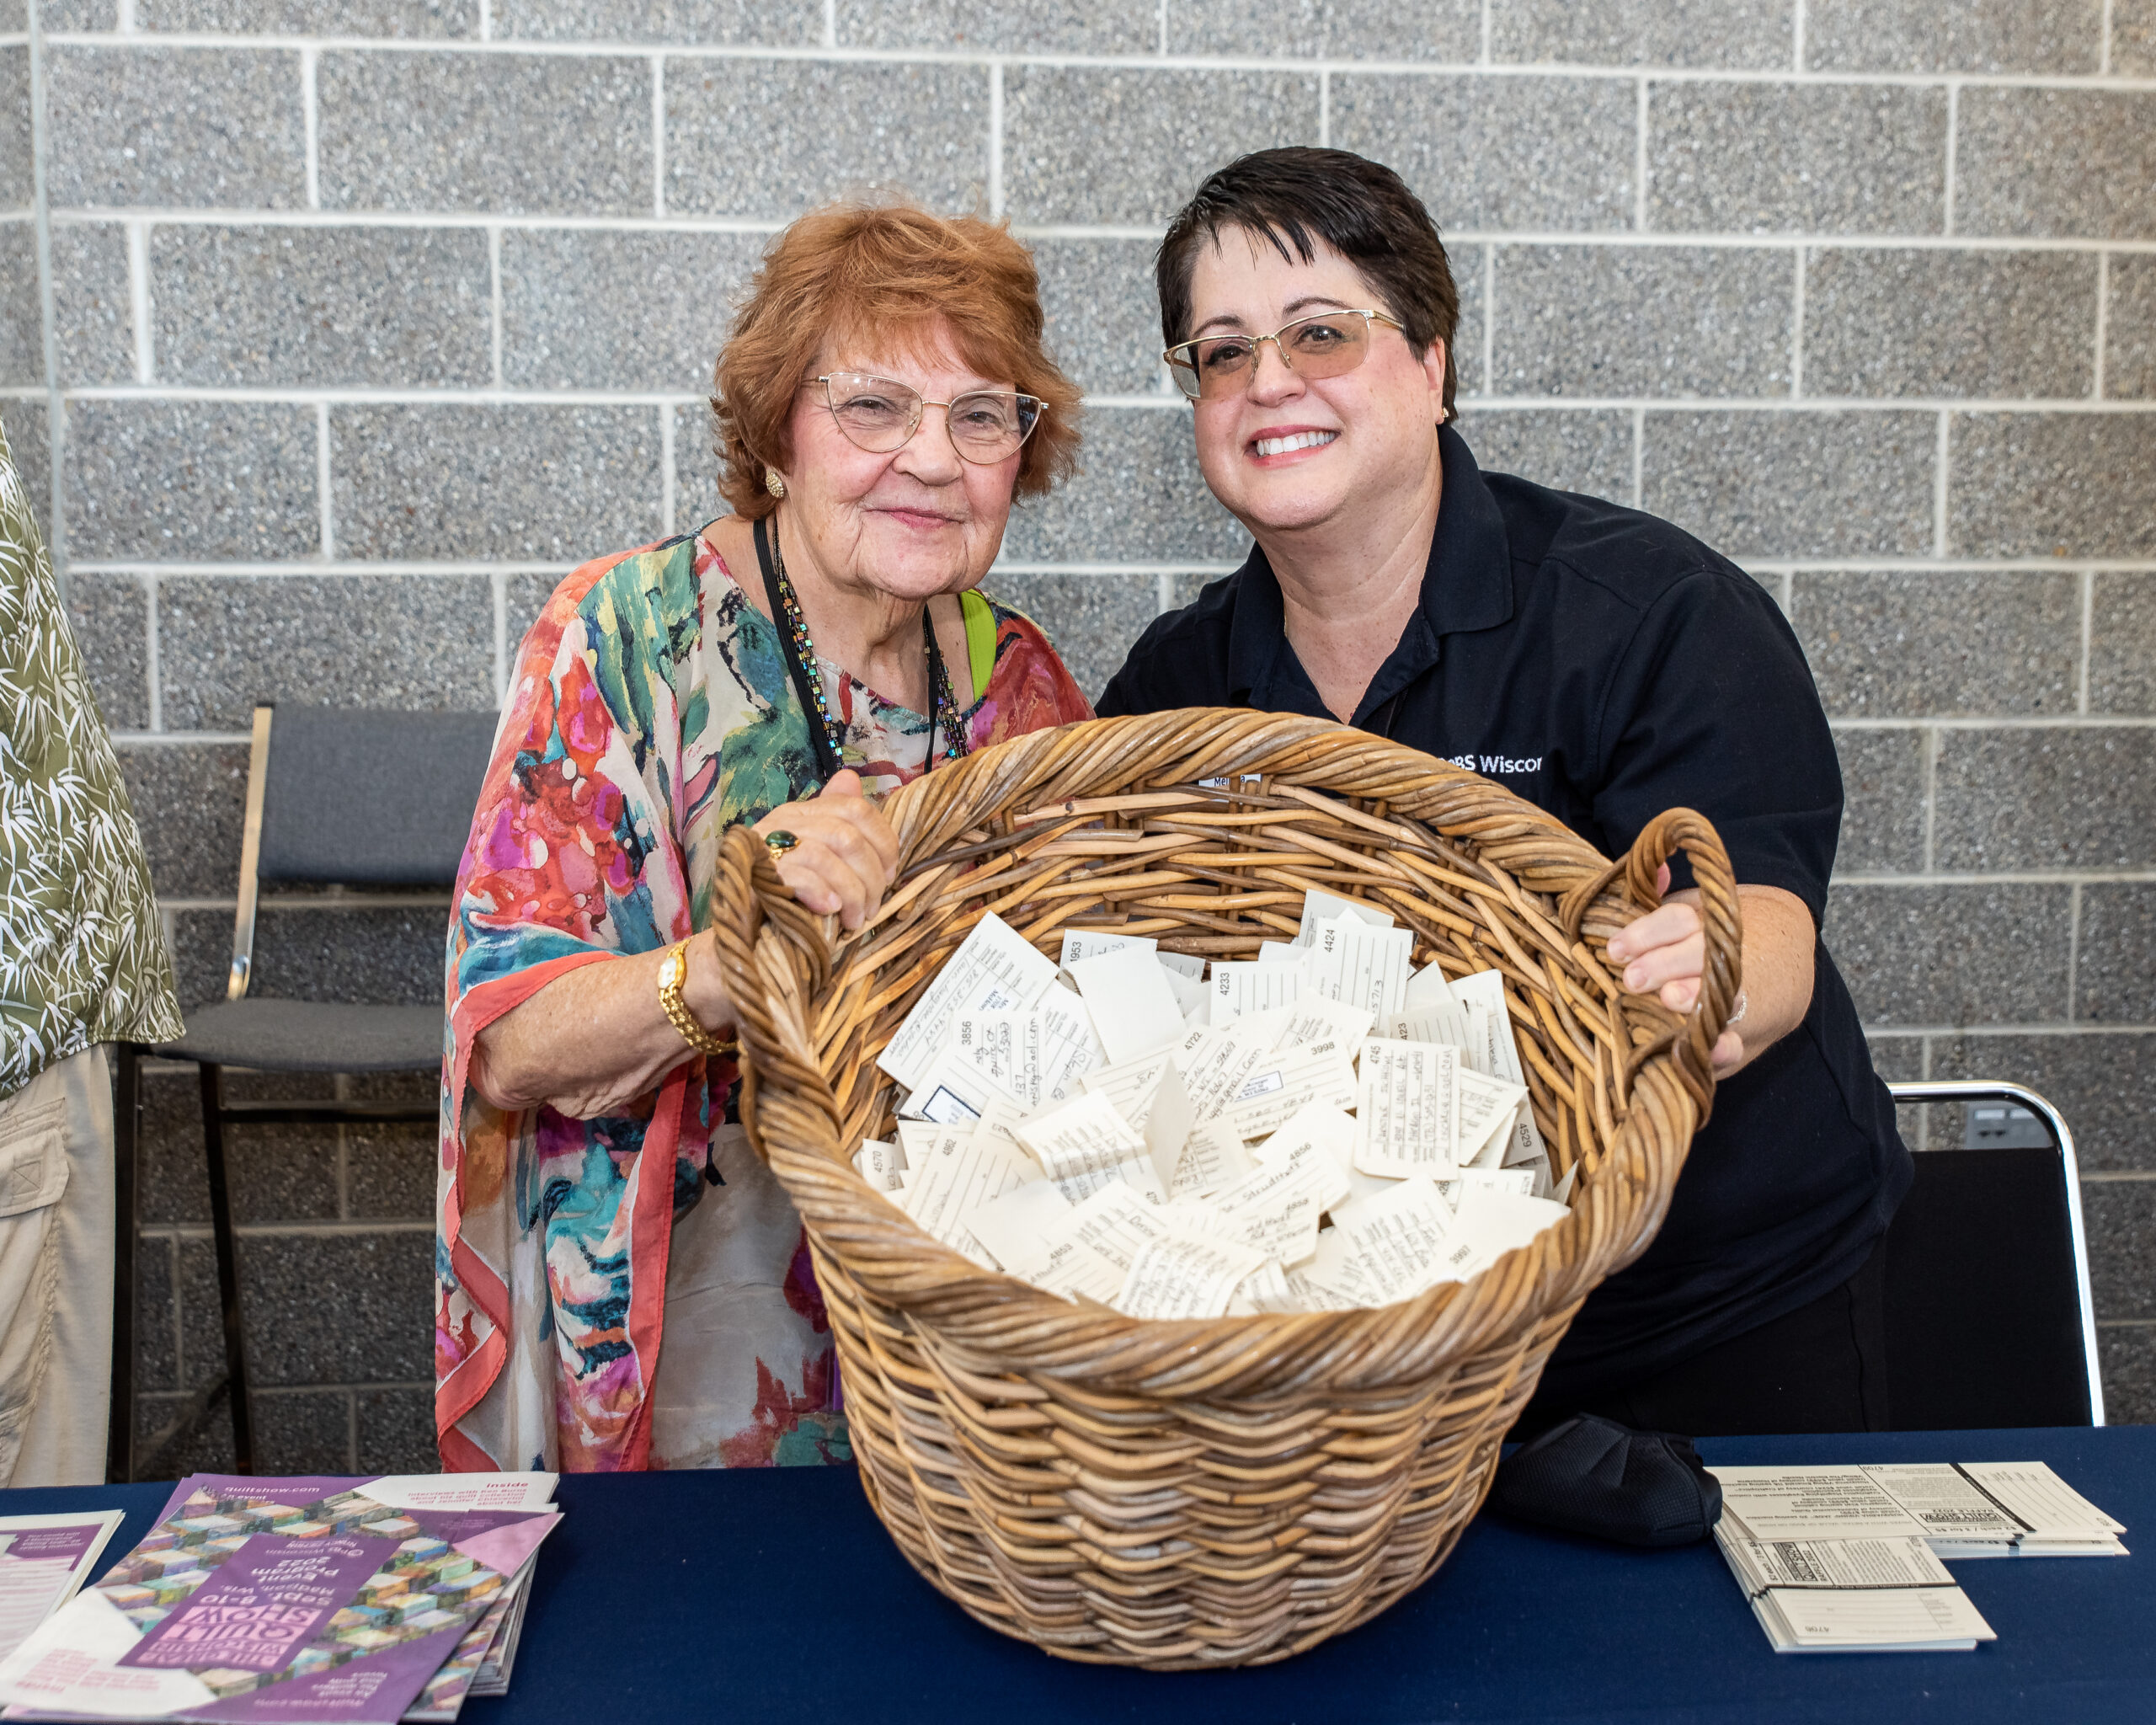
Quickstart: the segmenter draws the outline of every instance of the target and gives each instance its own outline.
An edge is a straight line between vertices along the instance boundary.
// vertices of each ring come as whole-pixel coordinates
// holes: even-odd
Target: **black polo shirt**
[[[1776,604],[1738,567],[1666,522],[1631,510],[1480,470],[1465,441],[1449,426],[1439,430],[1444,491],[1419,606],[1363,697],[1353,723],[1486,775],[1553,814],[1609,857],[1622,857],[1650,820],[1673,805],[1703,811],[1723,838],[1739,882],[1785,888],[1822,919],[1843,807],[1840,774],[1828,727],[1800,645]],[[1597,1395],[1790,1312],[1853,1275],[1884,1231],[1913,1174],[1887,1092],[1876,1076],[1846,986],[1822,943],[1805,1022],[1718,1090],[1710,1124],[1697,1135],[1662,1229],[1643,1257],[1591,1295],[1553,1360],[1545,1384],[1558,1397]],[[1282,594],[1262,552],[1254,547],[1242,568],[1148,628],[1097,704],[1102,716],[1217,704],[1329,717],[1283,629]]]

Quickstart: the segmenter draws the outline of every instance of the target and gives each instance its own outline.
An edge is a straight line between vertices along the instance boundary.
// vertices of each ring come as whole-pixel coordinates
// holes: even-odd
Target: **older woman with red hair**
[[[804,216],[771,245],[717,366],[713,403],[727,515],[689,534],[587,563],[561,584],[523,644],[462,870],[450,936],[437,1263],[437,1434],[450,1467],[612,1469],[849,1460],[827,1323],[798,1216],[739,1127],[733,1015],[709,937],[712,871],[724,831],[745,822],[766,839],[782,877],[808,908],[857,927],[892,882],[898,852],[879,794],[1001,739],[1090,716],[1086,701],[1038,628],[975,590],[996,554],[1014,499],[1043,493],[1074,466],[1077,391],[1047,357],[1033,259],[1001,227],[899,206],[839,206]]]

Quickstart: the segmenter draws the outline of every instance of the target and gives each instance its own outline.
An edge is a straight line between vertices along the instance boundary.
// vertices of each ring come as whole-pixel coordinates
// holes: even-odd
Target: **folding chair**
[[[1927,1081],[1890,1085],[1897,1104],[1999,1103],[2020,1107],[2043,1127],[2050,1143],[1930,1151],[1915,1156],[1916,1178],[1888,1233],[1886,1285],[1890,1418],[1895,1430],[2103,1425],[2105,1414],[2075,1151],[2068,1125],[2051,1103],[2025,1086],[1997,1081]],[[1985,1134],[1974,1119],[1969,1137],[1981,1145]]]
[[[262,882],[446,888],[454,884],[497,725],[494,713],[423,713],[255,707],[232,953],[225,1001],[189,1012],[183,1036],[155,1054],[199,1063],[211,1220],[222,1314],[225,1373],[185,1403],[167,1450],[201,1423],[221,1395],[229,1399],[237,1471],[254,1471],[244,1328],[225,1146],[225,1130],[232,1126],[425,1121],[435,1119],[436,1105],[354,1101],[248,1102],[225,1097],[226,1066],[280,1072],[356,1074],[439,1069],[444,1036],[443,1005],[360,1005],[251,996],[259,892]],[[131,1477],[133,1279],[141,1049],[121,1050],[116,1140],[122,1274],[116,1277],[112,1472]]]

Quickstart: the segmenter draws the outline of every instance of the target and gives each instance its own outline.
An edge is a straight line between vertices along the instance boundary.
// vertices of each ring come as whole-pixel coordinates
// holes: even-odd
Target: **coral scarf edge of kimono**
[[[437,1381],[435,1414],[438,1447],[445,1465],[462,1471],[498,1471],[511,1462],[489,1454],[461,1423],[494,1387],[505,1362],[510,1321],[508,1291],[499,1275],[461,1236],[467,1151],[461,1119],[473,1044],[483,1030],[568,972],[621,956],[610,952],[566,954],[510,976],[478,985],[459,1001],[450,1016],[454,1040],[445,1094],[443,1140],[453,1159],[452,1188],[440,1221],[444,1244],[456,1283],[488,1326],[482,1343]],[[632,1350],[643,1365],[647,1391],[632,1415],[619,1467],[633,1470],[647,1466],[650,1443],[648,1384],[657,1360],[673,1202],[672,1170],[691,1080],[699,1062],[691,1060],[664,1079],[638,1160],[632,1212],[632,1251],[654,1274],[638,1277],[632,1290],[629,1325]],[[669,1175],[664,1180],[643,1179],[646,1159],[654,1155]]]

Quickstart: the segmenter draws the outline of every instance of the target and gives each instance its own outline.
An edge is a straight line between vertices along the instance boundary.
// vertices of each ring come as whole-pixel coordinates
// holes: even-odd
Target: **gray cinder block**
[[[1081,473],[1046,498],[1014,508],[1002,553],[1013,561],[1053,563],[1240,561],[1248,552],[1249,538],[1208,492],[1198,467],[1189,411],[1178,404],[1160,408],[1096,409],[1087,414]]]
[[[135,331],[127,238],[125,227],[119,223],[54,223],[50,238],[60,376],[67,385],[131,383],[136,380]]]
[[[1813,69],[1851,72],[1936,72],[1987,73],[2089,74],[2098,71],[2102,44],[2103,0],[1808,0],[1806,42],[1807,63]]]
[[[1924,554],[1931,548],[1937,419],[1930,414],[1892,411],[1775,413],[1763,411],[1656,409],[1645,415],[1642,463],[1643,507],[1674,521],[1731,556],[1823,557]]]
[[[1955,554],[1999,557],[2075,555],[2105,558],[2140,558],[2156,554],[2156,420],[2137,413],[1967,413],[1954,415],[1950,458],[1949,544]]]
[[[2073,1017],[2088,1023],[2145,1025],[2156,1021],[2156,886],[2147,883],[2094,882],[2084,886]]]
[[[647,60],[618,56],[334,51],[323,53],[318,68],[320,193],[324,208],[645,215],[653,208],[651,65]]]
[[[835,13],[836,43],[844,47],[1113,55],[1151,54],[1159,50],[1161,7],[1155,0],[838,0]],[[1179,13],[1208,8],[1177,7],[1171,10],[1171,29]],[[819,8],[814,21],[819,36],[823,15]]]
[[[2008,884],[1897,885],[1838,883],[1830,893],[1823,934],[1867,1026],[2020,1023],[2065,1017],[2071,889],[2066,885]]]
[[[985,207],[989,148],[989,81],[986,68],[977,65],[687,58],[668,60],[665,71],[666,202],[670,211],[785,220],[834,198],[895,190],[931,208],[956,212]],[[744,115],[757,117],[753,131],[744,131]]]
[[[168,577],[160,581],[159,628],[163,722],[168,730],[243,731],[256,701],[281,697],[320,705],[475,711],[496,706],[489,582],[483,576],[309,576]],[[282,988],[302,991],[310,974],[296,957]],[[266,959],[258,958],[257,975],[265,994],[274,995]],[[373,998],[376,996],[323,994],[323,998]]]
[[[1448,228],[1600,231],[1631,227],[1636,195],[1636,97],[1631,83],[1614,79],[1523,76],[1500,77],[1335,74],[1331,85],[1331,136],[1334,143],[1390,164],[1421,195],[1440,225]]]
[[[1495,277],[1494,390],[1503,395],[1760,397],[1789,393],[1796,270],[1794,255],[1779,249],[1581,246],[1497,247]]]
[[[1970,87],[1962,92],[1957,122],[1956,212],[1956,230],[1972,234],[2144,239],[2156,237],[2156,93],[2100,90]]]
[[[1851,718],[2061,715],[2074,711],[2079,681],[2080,601],[2079,577],[2068,573],[1995,571],[1797,571],[1793,578],[1792,622],[1803,643],[1827,712]]]
[[[1631,414],[1624,411],[1508,408],[1470,409],[1459,427],[1484,469],[1516,474],[1545,485],[1629,504],[1631,499],[1634,435]]]
[[[486,386],[492,379],[489,269],[485,234],[472,228],[183,226],[159,227],[152,236],[149,259],[156,368],[161,380],[197,386]]]
[[[1861,396],[2085,397],[2092,385],[2098,268],[2093,254],[1836,248],[1812,253],[1806,263],[1803,379],[1807,394]]]
[[[1914,873],[1922,868],[1924,824],[1924,737],[1919,730],[1898,729],[1836,729],[1834,741],[1841,767],[1844,808],[1835,866],[1840,874]]]
[[[67,407],[65,463],[69,553],[76,558],[205,559],[284,559],[316,556],[320,550],[315,413],[309,407],[281,403],[108,399],[73,401]]]
[[[1500,60],[1626,66],[1664,66],[1742,70],[1776,70],[1789,67],[1791,59],[1790,0],[1493,0],[1492,51]]]
[[[334,407],[331,430],[336,531],[340,555],[356,558],[488,558],[571,563],[647,542],[658,534],[662,491],[658,409],[645,406],[368,403]]]
[[[2095,726],[2036,729],[1943,730],[1938,744],[1934,857],[1940,869],[1988,873],[2039,869],[2143,869],[2156,866],[2156,732],[2142,727]]]
[[[1947,104],[1944,89],[1898,86],[1704,83],[1653,85],[1649,99],[1648,222],[1657,230],[1725,232],[1935,233],[1942,230]]]
[[[1005,204],[1016,222],[1163,225],[1207,174],[1243,152],[1317,141],[1320,115],[1318,81],[1315,74],[1254,70],[1158,70],[1127,67],[1014,66],[1005,74]],[[1341,142],[1341,109],[1335,105],[1335,138]]]
[[[55,45],[47,51],[48,198],[54,208],[157,206],[298,209],[307,203],[300,55],[286,50]]]
[[[501,236],[504,380],[512,387],[709,392],[714,365],[729,324],[733,305],[760,258],[768,238],[759,234],[510,229]]]

